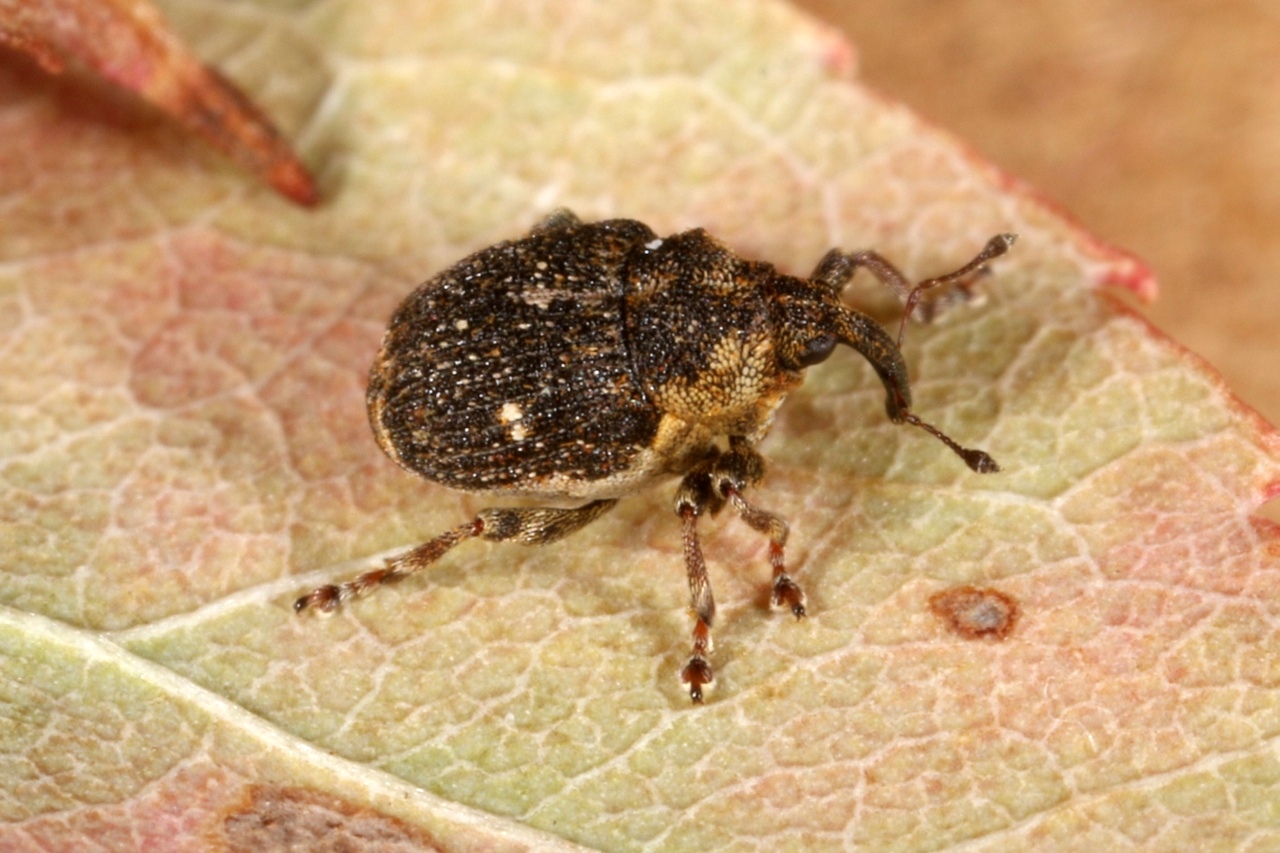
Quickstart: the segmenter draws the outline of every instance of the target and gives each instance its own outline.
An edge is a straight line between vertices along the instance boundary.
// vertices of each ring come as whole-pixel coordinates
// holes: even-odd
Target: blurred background
[[[1238,396],[1273,423],[1280,422],[1280,112],[1280,3],[1273,0],[1076,0],[1070,3],[1010,3],[1005,0],[795,0],[795,4],[843,31],[855,45],[861,81],[961,137],[996,164],[1056,200],[1101,239],[1135,253],[1153,269],[1161,288],[1158,302],[1148,306],[1126,299],[1160,328],[1215,366]]]

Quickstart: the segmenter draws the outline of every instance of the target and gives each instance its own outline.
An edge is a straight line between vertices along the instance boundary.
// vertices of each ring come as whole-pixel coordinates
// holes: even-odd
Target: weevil
[[[698,537],[698,519],[729,506],[752,528],[767,536],[772,576],[771,603],[804,618],[807,598],[785,564],[788,523],[746,499],[745,492],[762,480],[766,466],[757,446],[769,431],[781,402],[801,383],[806,369],[826,360],[840,343],[864,355],[885,387],[889,420],[918,426],[948,446],[976,473],[999,469],[987,452],[963,447],[911,412],[911,393],[900,345],[907,317],[926,315],[934,302],[920,303],[927,292],[951,284],[963,295],[988,262],[1009,250],[1015,235],[998,234],[971,260],[952,272],[914,284],[875,251],[828,251],[808,279],[784,275],[767,263],[744,259],[700,228],[661,239],[642,222],[624,219],[585,223],[563,209],[542,220],[526,237],[488,247],[460,261],[416,289],[394,313],[369,374],[366,406],[376,442],[401,468],[453,489],[492,497],[537,497],[536,507],[482,509],[472,519],[350,581],[320,587],[296,600],[294,610],[330,612],[357,595],[422,570],[467,538],[546,545],[579,530],[612,509],[619,499],[665,480],[679,478],[673,507],[682,527],[684,559],[693,614],[692,649],[679,676],[696,704],[714,679],[711,657],[716,606]],[[861,267],[895,291],[906,308],[896,340],[872,318],[841,303],[842,290]]]

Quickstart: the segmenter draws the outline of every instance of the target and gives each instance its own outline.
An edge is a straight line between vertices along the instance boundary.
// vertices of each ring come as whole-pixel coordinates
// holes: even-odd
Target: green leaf
[[[952,140],[848,79],[848,47],[780,4],[620,3],[337,3],[171,6],[173,25],[275,116],[320,176],[323,204],[302,211],[258,188],[153,115],[114,103],[77,78],[49,81],[16,64],[0,66],[7,205],[0,209],[0,503],[0,847],[60,849],[85,843],[152,849],[271,848],[284,837],[412,847],[923,850],[968,841],[975,847],[1182,848],[1276,841],[1280,680],[1275,529],[1249,514],[1277,489],[1277,434],[1233,398],[1210,369],[1100,292],[1107,285],[1154,292],[1142,265],[1088,236]],[[846,351],[811,371],[762,447],[772,468],[753,498],[792,522],[788,559],[809,595],[809,620],[768,612],[768,551],[758,535],[726,514],[701,528],[718,602],[716,690],[694,708],[676,677],[688,649],[687,591],[670,488],[639,494],[576,536],[544,549],[467,542],[426,575],[378,592],[327,621],[295,618],[290,602],[315,584],[346,578],[467,518],[486,503],[415,480],[381,456],[364,421],[364,379],[389,312],[420,281],[478,247],[517,235],[562,204],[587,219],[630,215],[665,233],[702,225],[744,254],[805,274],[830,246],[873,247],[919,278],[962,263],[997,231],[1022,235],[981,286],[988,300],[906,334],[916,411],[964,444],[991,451],[1003,472],[978,477],[928,435],[885,421],[882,391],[868,365]],[[1005,639],[964,639],[930,608],[936,595],[961,585],[996,589],[1017,603],[1019,619]]]

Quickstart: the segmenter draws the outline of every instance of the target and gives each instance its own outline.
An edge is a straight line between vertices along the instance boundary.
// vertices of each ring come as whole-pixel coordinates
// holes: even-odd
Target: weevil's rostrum
[[[804,617],[806,599],[785,566],[786,522],[747,501],[743,493],[763,478],[765,462],[755,447],[768,432],[780,403],[802,381],[804,369],[825,360],[840,342],[862,352],[885,385],[889,418],[920,426],[947,444],[978,473],[999,470],[988,454],[961,446],[911,413],[909,382],[897,341],[873,320],[841,303],[841,291],[861,266],[898,292],[910,315],[928,314],[916,303],[928,290],[954,284],[965,294],[974,275],[1013,243],[1013,235],[998,235],[961,269],[914,285],[875,252],[829,252],[808,279],[783,275],[766,263],[745,260],[700,229],[660,239],[644,224],[625,219],[586,224],[559,210],[522,239],[501,243],[464,259],[415,290],[394,314],[370,374],[367,400],[372,429],[382,449],[406,470],[455,489],[501,496],[534,496],[554,505],[489,510],[353,581],[321,587],[296,601],[295,608],[333,611],[345,600],[424,568],[467,537],[546,544],[576,531],[609,510],[619,499],[665,479],[681,478],[675,499],[695,620],[692,653],[680,676],[697,702],[713,679],[710,661],[714,602],[697,534],[697,519],[729,505],[753,528],[769,537],[774,603]]]

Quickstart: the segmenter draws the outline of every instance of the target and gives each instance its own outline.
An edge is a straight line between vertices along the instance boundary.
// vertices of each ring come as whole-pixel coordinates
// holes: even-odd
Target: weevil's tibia
[[[342,604],[379,586],[397,581],[433,563],[460,542],[481,534],[484,529],[484,522],[478,517],[470,522],[451,529],[401,556],[387,560],[383,568],[367,572],[350,581],[322,586],[294,601],[294,609],[298,614],[308,609],[327,614],[336,611]]]
[[[699,542],[696,527],[699,510],[687,503],[678,507],[683,529],[684,554],[690,591],[691,607],[695,616],[690,656],[680,675],[681,681],[688,685],[691,701],[701,704],[704,698],[704,688],[709,688],[714,683],[714,674],[710,661],[713,648],[711,630],[715,614],[715,603]]]
[[[459,543],[477,536],[490,541],[515,541],[524,544],[547,544],[558,540],[580,529],[612,508],[617,500],[596,500],[577,508],[491,508],[480,511],[472,521],[454,528],[402,555],[388,560],[383,568],[365,573],[348,582],[322,586],[294,601],[294,610],[298,613],[311,609],[324,613],[332,613],[344,603],[382,585],[398,581],[431,565]]]

